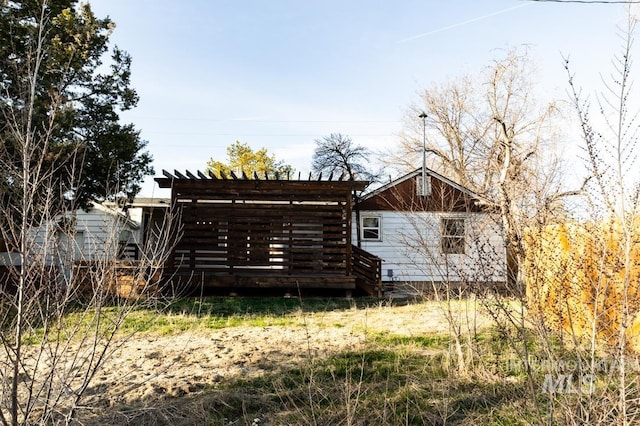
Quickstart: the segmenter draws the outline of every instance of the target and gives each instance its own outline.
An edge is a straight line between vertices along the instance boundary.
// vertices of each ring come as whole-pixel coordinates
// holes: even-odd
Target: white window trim
[[[377,214],[361,214],[360,221],[360,235],[362,241],[382,241],[382,216]],[[369,238],[365,237],[365,228],[364,224],[365,218],[376,218],[378,221],[378,228],[371,227],[367,227],[367,229],[378,229],[378,238]]]
[[[467,254],[467,234],[468,218],[465,216],[442,216],[440,220],[440,231],[441,229],[440,244],[441,250],[444,255],[463,255]],[[445,220],[463,220],[463,236],[445,234],[446,227],[445,226]],[[444,246],[445,248],[444,242],[446,238],[462,238],[462,252],[455,252],[445,251]]]

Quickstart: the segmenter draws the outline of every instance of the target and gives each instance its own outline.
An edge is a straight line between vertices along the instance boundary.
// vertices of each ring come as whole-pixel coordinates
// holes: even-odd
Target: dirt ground
[[[98,398],[103,406],[116,407],[131,404],[152,404],[154,400],[163,400],[180,397],[194,393],[222,381],[242,377],[247,378],[273,371],[280,368],[297,365],[311,358],[325,357],[333,352],[359,348],[372,333],[388,333],[411,336],[427,333],[448,333],[448,326],[442,309],[436,304],[426,303],[391,307],[387,306],[310,314],[300,314],[294,325],[257,327],[240,326],[214,330],[185,332],[178,335],[168,336],[139,335],[125,343],[106,364],[94,381],[88,393],[90,399]],[[488,322],[487,317],[478,316],[469,319],[480,327]]]

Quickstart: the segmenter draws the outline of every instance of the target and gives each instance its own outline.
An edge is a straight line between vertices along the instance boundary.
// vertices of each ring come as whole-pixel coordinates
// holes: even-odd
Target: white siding
[[[362,241],[361,248],[382,258],[382,277],[384,281],[396,280],[406,282],[504,282],[506,275],[506,254],[499,226],[488,214],[481,213],[398,212],[394,211],[360,211],[361,218],[368,215],[381,216],[381,241]],[[441,246],[441,221],[442,217],[453,218],[465,218],[465,254],[443,254]],[[357,241],[354,228],[353,242]]]
[[[122,231],[126,229],[132,231],[124,222],[122,219],[118,219],[113,213],[105,212],[98,208],[94,208],[88,212],[80,211],[77,212],[77,232],[83,234],[83,245],[81,248],[82,258],[86,260],[95,259],[106,257],[115,257],[119,239]]]
[[[32,233],[32,244],[28,255],[44,259],[48,263],[54,261],[64,263],[80,260],[92,260],[108,258],[114,258],[117,253],[118,242],[123,230],[129,230],[132,236],[132,243],[137,235],[137,230],[116,214],[98,206],[88,211],[78,210],[75,214],[76,228],[73,236],[58,232],[58,226],[55,221],[51,221]],[[20,265],[20,258],[17,253],[0,253],[0,264],[9,265]]]

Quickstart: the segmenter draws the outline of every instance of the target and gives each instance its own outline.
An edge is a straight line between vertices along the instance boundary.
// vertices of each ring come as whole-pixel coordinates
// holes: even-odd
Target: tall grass
[[[299,347],[302,361],[275,366],[262,375],[230,378],[181,398],[159,401],[145,401],[115,410],[113,414],[99,419],[101,423],[128,424],[156,424],[267,425],[329,425],[486,424],[532,424],[535,418],[535,411],[527,395],[526,378],[504,332],[491,327],[480,330],[473,337],[476,359],[469,374],[459,374],[451,347],[452,342],[449,334],[429,332],[428,325],[409,334],[389,331],[385,325],[368,320],[365,326],[349,324],[354,332],[362,335],[359,343],[338,351],[314,352]],[[260,327],[266,322],[279,327],[310,327],[307,332],[310,340],[317,324],[321,323],[326,327],[336,327],[334,322],[323,322],[327,314],[334,312],[355,313],[360,320],[375,310],[390,319],[404,308],[372,301],[306,300],[294,307],[290,301],[247,299],[214,299],[201,301],[180,300],[146,332],[162,334],[165,327],[177,318],[200,331],[232,326]],[[416,302],[409,311],[417,316],[429,313],[437,307],[437,302]],[[529,344],[534,354],[538,347],[533,336]],[[218,305],[223,312],[213,312]]]
[[[433,301],[420,301],[406,307],[372,300],[353,301],[322,299],[297,301],[270,299],[220,299],[200,300],[186,299],[177,301],[153,321],[148,321],[147,310],[136,311],[130,317],[126,326],[151,335],[217,332],[222,328],[245,326],[248,338],[252,328],[282,327],[298,333],[305,328],[310,342],[319,327],[350,327],[351,332],[360,335],[356,343],[339,350],[313,351],[301,345],[296,352],[299,360],[271,366],[258,375],[224,377],[212,385],[195,384],[193,390],[182,394],[128,402],[126,406],[113,406],[107,414],[96,407],[93,414],[81,419],[85,424],[248,425],[408,425],[439,424],[514,425],[539,424],[541,416],[555,424],[564,424],[588,405],[604,397],[618,385],[607,374],[597,375],[592,393],[563,393],[563,388],[545,389],[549,375],[557,380],[558,364],[547,364],[550,339],[543,340],[534,330],[524,336],[530,359],[524,363],[512,340],[522,337],[520,330],[485,324],[466,339],[472,343],[473,362],[464,374],[459,370],[451,336],[445,331],[434,332],[427,323],[421,326],[420,319],[429,317],[440,304]],[[578,364],[584,355],[578,347],[569,347],[556,335],[554,345],[556,354],[569,369]],[[387,325],[397,315],[410,316],[418,327],[395,331]],[[602,366],[607,364],[606,354],[602,354]],[[531,380],[536,393],[533,399]]]

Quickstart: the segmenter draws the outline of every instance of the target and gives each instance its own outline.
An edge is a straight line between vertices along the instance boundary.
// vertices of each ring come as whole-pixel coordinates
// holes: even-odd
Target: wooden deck
[[[155,178],[161,188],[172,188],[172,205],[180,210],[182,234],[165,268],[167,274],[190,278],[205,288],[307,288],[356,289],[358,271],[354,270],[354,259],[351,241],[352,192],[366,187],[366,181],[322,179],[295,180],[267,175],[259,179],[255,174],[251,180],[247,175],[218,178],[200,173],[165,173],[163,178]]]
[[[230,274],[201,272],[200,274],[193,274],[179,273],[176,276],[184,280],[188,279],[190,287],[206,290],[220,289],[275,288],[292,290],[297,289],[333,289],[356,290],[356,276],[330,275],[282,275],[278,274],[238,273]]]

